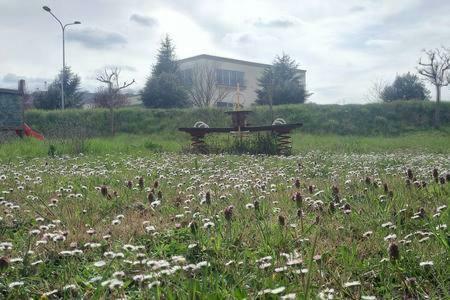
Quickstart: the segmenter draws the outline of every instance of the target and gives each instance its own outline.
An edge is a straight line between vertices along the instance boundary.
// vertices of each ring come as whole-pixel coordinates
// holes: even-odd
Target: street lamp
[[[61,107],[63,111],[64,109],[64,103],[65,105],[64,98],[64,91],[65,71],[65,30],[68,26],[81,24],[81,22],[77,21],[75,21],[71,23],[64,24],[52,13],[50,8],[48,6],[44,6],[41,8],[53,16],[60,25],[62,30],[62,46],[63,52],[62,50],[63,58],[63,67],[61,83]]]

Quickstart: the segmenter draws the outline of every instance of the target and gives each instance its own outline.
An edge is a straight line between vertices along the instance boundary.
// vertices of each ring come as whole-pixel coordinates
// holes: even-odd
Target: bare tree
[[[190,81],[188,85],[188,92],[192,102],[194,106],[203,107],[207,107],[214,106],[218,102],[223,101],[228,95],[231,91],[231,89],[224,87],[218,85],[216,74],[216,65],[209,63],[198,63],[193,66]]]
[[[440,113],[441,91],[441,87],[449,85],[450,79],[450,48],[441,47],[443,48],[441,49],[438,48],[430,50],[423,50],[427,57],[428,62],[423,62],[421,58],[419,60],[419,67],[417,68],[420,75],[424,76],[426,80],[435,86],[436,90],[436,105],[435,110],[434,123],[435,127],[439,127],[440,123]]]
[[[96,104],[100,105],[110,110],[111,128],[111,134],[114,135],[115,133],[115,122],[114,109],[118,107],[123,106],[126,102],[126,97],[120,94],[121,90],[125,89],[135,83],[134,79],[130,82],[125,81],[121,84],[119,81],[119,77],[121,70],[115,66],[110,68],[105,68],[103,73],[97,76],[97,80],[108,85],[105,92],[103,89],[103,95],[97,95],[98,97]]]
[[[372,103],[382,102],[382,93],[385,88],[387,85],[386,81],[381,78],[376,78],[372,83],[365,98],[366,98],[367,102]]]

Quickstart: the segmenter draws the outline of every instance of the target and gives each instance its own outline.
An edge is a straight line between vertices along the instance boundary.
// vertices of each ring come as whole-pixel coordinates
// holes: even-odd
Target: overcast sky
[[[81,25],[69,27],[66,34],[66,63],[82,77],[83,89],[94,90],[99,85],[95,80],[96,74],[106,66],[114,65],[122,68],[122,80],[136,78],[136,89],[141,88],[150,72],[161,38],[167,33],[174,39],[178,59],[201,54],[209,54],[264,63],[270,63],[276,55],[284,52],[292,56],[307,73],[307,88],[314,93],[310,101],[318,103],[363,103],[373,82],[381,80],[392,81],[397,73],[414,72],[422,49],[443,46],[450,47],[450,0],[328,0],[302,1],[228,0],[91,0],[87,1],[51,0],[0,0],[0,87],[16,87],[18,78],[25,78],[29,89],[44,88],[44,82],[53,80],[62,63],[61,31],[54,19],[40,7],[47,4],[63,22],[82,21]],[[450,92],[447,86],[443,92],[443,98],[450,100]]]

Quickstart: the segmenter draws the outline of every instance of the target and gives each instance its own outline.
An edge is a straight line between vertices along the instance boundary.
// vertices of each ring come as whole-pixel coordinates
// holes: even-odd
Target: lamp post
[[[60,24],[62,32],[62,48],[63,64],[63,68],[61,82],[61,107],[63,111],[64,109],[64,103],[65,105],[64,98],[64,91],[65,71],[65,30],[68,26],[81,24],[81,22],[77,21],[75,21],[71,23],[64,24],[52,13],[50,7],[46,6],[41,7],[47,12],[52,15],[55,20]]]

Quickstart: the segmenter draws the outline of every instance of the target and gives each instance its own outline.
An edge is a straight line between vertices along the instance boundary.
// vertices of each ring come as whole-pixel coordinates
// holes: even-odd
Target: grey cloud
[[[115,46],[119,45],[123,45],[127,43],[127,41],[125,37],[118,33],[113,32],[109,32],[97,29],[87,28],[88,29],[70,31],[67,36],[68,41],[75,41],[80,43],[88,48],[99,49],[109,48]]]
[[[117,68],[121,70],[132,72],[136,72],[138,70],[134,67],[129,65],[106,65],[105,68]]]
[[[264,21],[260,19],[258,21],[254,23],[255,26],[260,27],[279,28],[286,28],[294,26],[295,24],[293,21],[285,19],[277,19]]]
[[[158,24],[157,20],[155,18],[149,17],[142,15],[136,14],[132,14],[130,17],[130,21],[132,21],[138,24],[139,25],[147,27],[152,27]]]
[[[49,79],[43,78],[35,78],[23,76],[21,76],[11,73],[6,73],[8,74],[4,75],[2,81],[7,84],[17,84],[19,80],[24,79],[27,83],[36,84],[41,84],[47,81],[48,83]]]

